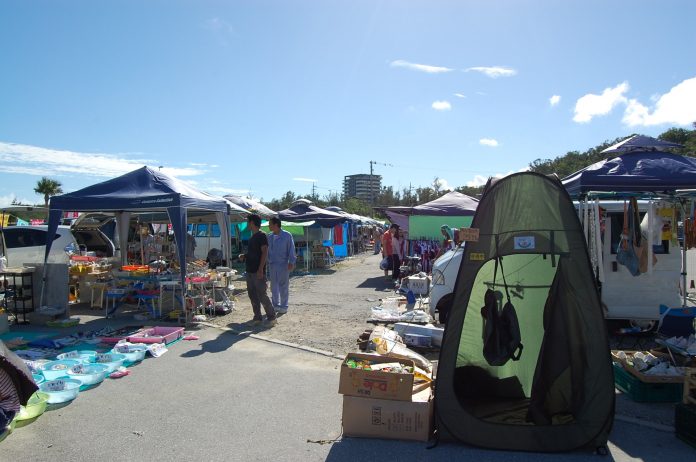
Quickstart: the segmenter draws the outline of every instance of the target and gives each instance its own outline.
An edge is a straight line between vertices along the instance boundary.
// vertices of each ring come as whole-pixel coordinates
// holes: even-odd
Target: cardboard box
[[[430,281],[430,277],[408,276],[407,281],[408,289],[412,291],[416,295],[427,295],[429,291]]]
[[[428,441],[432,433],[433,419],[433,399],[431,390],[427,389],[413,396],[413,402],[347,396],[343,396],[343,436],[410,440],[421,441]]]
[[[339,393],[351,396],[377,398],[392,400],[410,401],[414,392],[414,375],[377,371],[372,371],[350,368],[344,362],[349,359],[362,360],[368,360],[375,364],[390,363],[398,362],[407,366],[414,366],[413,361],[393,358],[374,354],[349,353],[344,360],[341,367],[339,387]],[[422,387],[417,387],[417,391]]]

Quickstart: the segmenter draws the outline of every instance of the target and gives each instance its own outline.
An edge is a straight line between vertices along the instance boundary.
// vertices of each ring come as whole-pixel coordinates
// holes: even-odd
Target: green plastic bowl
[[[21,406],[20,411],[14,419],[20,421],[33,419],[44,413],[47,405],[48,395],[41,392],[35,392],[29,399],[26,406]]]

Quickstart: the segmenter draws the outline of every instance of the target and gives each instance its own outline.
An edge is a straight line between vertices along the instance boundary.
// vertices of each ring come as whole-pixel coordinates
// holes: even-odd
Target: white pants
[[[287,264],[270,264],[269,268],[272,297],[272,303],[274,307],[279,307],[287,309],[288,305],[289,291],[289,272]]]

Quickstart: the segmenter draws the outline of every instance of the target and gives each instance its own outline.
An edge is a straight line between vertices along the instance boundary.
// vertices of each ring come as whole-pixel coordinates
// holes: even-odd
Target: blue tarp
[[[225,200],[197,190],[176,179],[145,166],[116,178],[93,185],[74,192],[50,198],[49,210],[48,235],[54,235],[64,211],[110,211],[115,212],[127,221],[130,213],[153,211],[166,212],[172,224],[182,271],[182,287],[185,287],[185,252],[186,241],[185,236],[188,210],[213,212],[220,215],[220,220],[224,222],[224,229],[229,229],[228,215],[229,207]],[[52,242],[50,239],[46,246],[45,259],[49,254]],[[229,245],[225,251],[229,259]]]
[[[629,152],[598,162],[570,175],[563,179],[563,185],[572,197],[581,197],[591,191],[596,192],[648,192],[652,193],[667,192],[673,192],[680,189],[696,189],[696,158],[659,151],[651,151],[645,150]]]

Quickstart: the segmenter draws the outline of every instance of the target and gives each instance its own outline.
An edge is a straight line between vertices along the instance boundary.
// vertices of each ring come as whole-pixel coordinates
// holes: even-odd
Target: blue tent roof
[[[147,210],[165,209],[169,207],[179,207],[224,212],[228,211],[228,206],[225,200],[197,190],[176,179],[148,167],[143,167],[116,178],[93,185],[71,193],[55,196],[50,199],[50,209],[85,211],[103,211],[148,209]]]
[[[679,189],[696,189],[696,158],[659,151],[644,151],[630,152],[598,162],[570,175],[563,179],[563,185],[571,196],[582,196],[591,191],[596,192],[648,192],[655,193],[664,192],[671,193]]]
[[[309,200],[301,199],[294,202],[290,208],[278,212],[278,216],[282,221],[293,222],[301,222],[314,220],[318,224],[323,227],[331,227],[335,225],[346,221],[347,217],[338,213],[334,212],[315,206]]]

